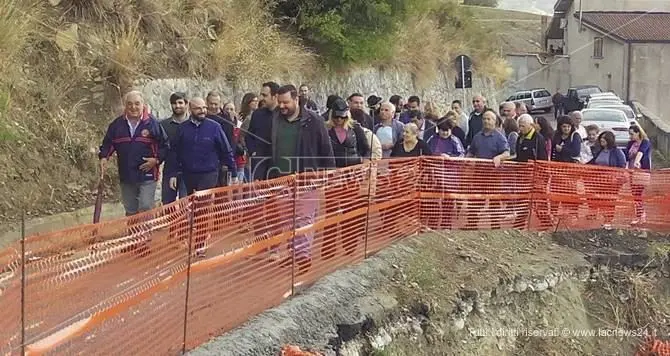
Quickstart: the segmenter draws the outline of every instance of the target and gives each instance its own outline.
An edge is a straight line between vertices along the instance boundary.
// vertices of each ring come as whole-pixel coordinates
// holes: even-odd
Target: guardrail
[[[360,261],[394,242],[427,229],[486,229],[513,228],[534,230],[599,228],[603,223],[627,229],[644,209],[647,229],[670,230],[670,171],[646,172],[552,162],[522,163],[508,162],[496,169],[488,160],[424,158],[384,160],[326,172],[305,173],[272,180],[205,191],[137,216],[26,237],[0,252],[0,353],[5,354],[179,354],[200,345],[211,337],[241,325],[252,316],[277,305],[294,294],[296,287],[309,284],[340,267]],[[196,255],[196,250],[206,245],[206,256]]]

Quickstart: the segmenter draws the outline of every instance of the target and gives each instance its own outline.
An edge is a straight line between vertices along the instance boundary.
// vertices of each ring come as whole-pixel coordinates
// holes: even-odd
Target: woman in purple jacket
[[[644,223],[646,220],[646,215],[644,210],[642,197],[645,185],[648,184],[649,174],[651,167],[651,143],[643,129],[636,125],[629,127],[629,134],[630,140],[627,145],[626,150],[626,156],[628,159],[628,168],[637,170],[632,173],[631,188],[635,202],[636,219],[631,223],[635,224]]]

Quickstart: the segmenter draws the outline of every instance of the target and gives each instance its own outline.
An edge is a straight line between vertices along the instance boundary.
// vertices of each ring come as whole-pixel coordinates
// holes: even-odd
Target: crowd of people
[[[318,112],[318,105],[311,99],[308,86],[280,85],[274,82],[263,83],[259,94],[249,93],[244,95],[238,109],[233,102],[224,102],[222,95],[214,90],[205,97],[188,97],[184,92],[173,93],[169,99],[173,111],[170,117],[159,120],[150,113],[140,92],[132,91],[124,95],[125,112],[110,124],[99,151],[102,171],[110,155],[117,153],[122,202],[127,216],[150,210],[154,204],[154,195],[159,179],[159,166],[164,163],[162,182],[162,203],[166,204],[197,191],[243,182],[269,179],[306,171],[330,169],[356,165],[368,160],[429,155],[490,159],[496,168],[508,160],[520,161],[543,160],[647,170],[651,169],[651,145],[644,131],[638,126],[629,127],[630,141],[624,150],[617,148],[611,131],[600,132],[597,126],[582,127],[580,111],[558,116],[555,129],[544,116],[533,117],[523,103],[503,102],[496,111],[489,107],[485,97],[478,95],[472,98],[472,112],[466,113],[462,102],[454,99],[446,113],[441,114],[434,103],[424,102],[418,96],[402,97],[394,94],[387,100],[375,95],[365,98],[361,93],[354,93],[345,98],[335,95],[328,96],[324,112]],[[631,182],[636,201],[636,221],[643,221],[645,217],[641,202],[644,182]]]

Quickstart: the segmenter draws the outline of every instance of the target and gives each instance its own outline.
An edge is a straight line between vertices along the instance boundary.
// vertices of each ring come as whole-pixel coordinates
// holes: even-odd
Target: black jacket
[[[467,148],[471,143],[474,136],[482,130],[483,126],[483,111],[480,115],[474,111],[469,115],[468,127],[468,131],[465,138],[464,147]],[[484,110],[488,110],[485,107]]]
[[[332,128],[328,131],[335,159],[335,163],[336,167],[345,167],[362,163],[362,158],[369,158],[370,150],[365,134],[361,127],[358,123],[354,123],[354,127],[347,130],[347,135],[345,141],[340,143],[334,128]]]
[[[272,155],[272,147],[271,143],[272,135],[272,119],[274,111],[264,108],[260,108],[254,111],[250,119],[248,131],[245,135],[246,148],[248,152],[252,176],[254,180],[263,179],[267,179],[266,174],[269,162]]]
[[[520,135],[517,140],[516,149],[516,158],[513,160],[520,162],[527,162],[531,160],[548,160],[546,146],[546,140],[539,132],[535,131],[533,135],[530,139],[526,139],[525,135]]]
[[[299,116],[300,124],[296,150],[297,162],[292,162],[291,167],[297,167],[293,173],[298,173],[308,171],[316,171],[322,169],[335,169],[335,163],[333,150],[326,126],[321,117],[318,113],[308,110],[300,110]],[[275,142],[282,138],[277,137],[277,120],[284,120],[276,109],[272,114],[271,142]],[[279,158],[274,145],[272,145],[272,162],[276,162]],[[273,174],[278,174],[278,170],[272,169]],[[267,178],[275,178],[273,175]]]

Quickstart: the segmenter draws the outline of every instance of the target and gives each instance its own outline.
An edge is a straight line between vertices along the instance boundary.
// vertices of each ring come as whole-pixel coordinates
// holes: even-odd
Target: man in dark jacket
[[[190,106],[191,115],[189,120],[180,125],[174,143],[174,147],[171,152],[166,175],[170,177],[170,185],[172,189],[177,189],[177,178],[181,177],[184,181],[189,195],[197,191],[211,189],[218,185],[219,169],[222,163],[226,165],[228,171],[232,173],[233,181],[236,177],[236,165],[233,158],[233,153],[229,143],[220,125],[206,116],[207,108],[203,99],[198,97],[191,99]]]
[[[208,118],[218,123],[221,127],[228,142],[229,142],[234,151],[234,155],[242,155],[245,153],[243,148],[241,146],[232,147],[234,127],[237,125],[231,117],[228,112],[223,110],[223,103],[221,94],[216,91],[211,91],[206,95],[207,117]],[[226,170],[224,165],[222,163],[218,178],[218,186],[224,186],[228,185],[228,176],[230,172]]]
[[[311,99],[309,91],[309,87],[305,84],[300,85],[300,91],[299,93],[300,97],[304,103],[304,107],[309,110],[316,112],[318,112],[318,106],[315,101]]]
[[[299,105],[298,93],[294,85],[284,85],[277,92],[278,110],[274,112],[272,120],[272,167],[267,171],[270,177],[282,176],[309,171],[317,171],[335,168],[334,154],[326,127],[322,119],[317,113],[305,109]],[[319,193],[316,189],[301,190],[295,202],[296,218],[296,228],[302,227],[313,224],[318,209]],[[309,232],[302,235],[296,235],[289,248],[295,251],[296,262],[300,272],[306,271],[311,265],[311,255],[313,232]],[[290,255],[280,259],[284,264],[292,259]],[[277,256],[277,251],[275,247],[273,255]]]
[[[172,116],[164,119],[159,122],[165,131],[170,141],[171,148],[174,148],[174,140],[176,139],[178,127],[188,119],[188,101],[185,93],[180,92],[172,93],[169,100],[173,112]],[[171,189],[169,185],[169,177],[164,175],[161,188],[162,202],[165,205],[175,201],[177,197],[182,198],[188,195],[186,189],[183,179],[179,179],[177,183],[179,189],[177,190]]]
[[[363,111],[363,115],[357,120],[360,125],[372,131],[374,128],[374,121],[372,117],[368,114],[364,112],[365,108],[365,100],[362,94],[358,93],[353,93],[348,97],[347,102],[351,110],[359,110]]]
[[[167,158],[169,147],[169,140],[163,128],[153,116],[149,114],[141,93],[137,91],[131,91],[124,96],[125,113],[113,121],[109,126],[99,150],[99,156],[102,175],[109,157],[115,152],[117,153],[122,203],[123,201],[126,217],[150,210],[154,207],[155,193],[159,176],[159,166]]]
[[[516,154],[515,161],[522,162],[527,162],[531,160],[548,160],[545,138],[533,128],[533,118],[528,114],[523,114],[518,118],[518,123],[520,135],[517,141]]]
[[[473,110],[469,116],[468,125],[468,130],[464,144],[464,147],[467,149],[472,142],[474,136],[482,130],[483,126],[483,121],[482,114],[487,111],[486,100],[482,95],[478,95],[473,98]]]
[[[262,105],[263,106],[253,112],[248,131],[245,135],[245,140],[250,161],[251,173],[252,180],[262,180],[267,179],[267,172],[272,154],[272,147],[271,143],[272,135],[272,118],[277,106],[277,92],[279,88],[278,84],[274,82],[267,82],[262,84],[262,88],[260,94]]]

